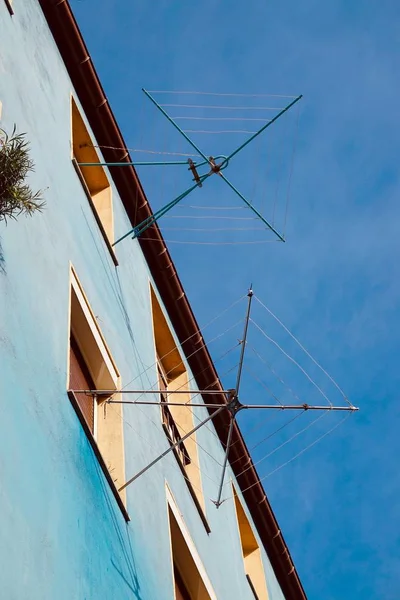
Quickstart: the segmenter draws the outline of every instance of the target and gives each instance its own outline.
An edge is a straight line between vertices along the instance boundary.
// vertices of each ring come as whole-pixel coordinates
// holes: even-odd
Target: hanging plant
[[[37,211],[41,211],[45,204],[42,198],[42,189],[34,193],[29,185],[25,182],[28,173],[34,171],[34,163],[29,154],[29,144],[25,138],[25,133],[17,134],[15,125],[10,136],[4,130],[0,129],[0,221],[7,221],[8,218],[16,218],[23,213],[30,215]]]

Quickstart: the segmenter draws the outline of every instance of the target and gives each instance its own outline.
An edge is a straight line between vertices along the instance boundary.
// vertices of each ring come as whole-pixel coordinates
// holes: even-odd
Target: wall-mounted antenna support
[[[180,446],[197,431],[223,411],[226,410],[230,413],[231,419],[229,427],[222,473],[217,500],[213,502],[218,509],[222,503],[221,498],[223,486],[228,460],[235,420],[238,413],[243,410],[255,409],[266,410],[285,410],[306,411],[310,410],[323,411],[345,411],[356,412],[360,408],[353,406],[319,406],[306,404],[286,405],[258,405],[242,404],[239,400],[235,389],[223,392],[228,394],[227,402],[223,404],[191,403],[177,403],[168,401],[168,405],[175,406],[186,406],[192,408],[211,408],[216,410],[191,430],[185,434],[182,438],[173,444],[120,487],[118,491],[122,491],[166,456]],[[147,394],[145,393],[157,394],[158,392],[154,390],[78,390],[71,390],[75,393],[84,393],[99,397],[122,393]],[[115,404],[142,405],[147,405],[151,406],[156,405],[161,406],[165,404],[164,402],[140,401],[117,401],[109,398],[106,403]],[[193,394],[192,390],[171,391],[174,395],[176,393]],[[219,390],[206,390],[211,394],[222,393]]]
[[[88,167],[105,166],[109,167],[187,165],[192,174],[195,184],[190,187],[163,207],[141,222],[115,241],[112,245],[115,246],[127,237],[137,238],[194,190],[203,186],[204,181],[214,174],[218,174],[225,182],[253,212],[264,224],[267,228],[275,234],[280,241],[285,242],[284,236],[277,231],[245,197],[225,176],[222,171],[228,167],[231,159],[235,156],[276,121],[302,98],[302,94],[298,96],[262,127],[228,156],[220,155],[215,157],[206,155],[152,96],[143,87],[142,90],[146,96],[203,159],[203,162],[197,163],[191,159],[187,161],[129,162],[109,163],[105,162],[89,163],[78,163],[80,167]],[[197,170],[205,165],[209,168],[208,172],[201,174]]]

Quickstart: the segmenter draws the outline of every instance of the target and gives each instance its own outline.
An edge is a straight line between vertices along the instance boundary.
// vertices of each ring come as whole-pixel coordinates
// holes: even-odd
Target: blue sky
[[[206,0],[197,4],[167,0],[156,3],[109,0],[75,0],[71,3],[128,146],[138,148],[157,142],[158,115],[142,117],[142,88],[246,93],[303,94],[287,229],[287,243],[226,247],[171,245],[171,251],[199,322],[204,324],[244,293],[252,280],[257,295],[285,322],[362,410],[315,447],[264,481],[265,486],[310,600],[397,600],[400,587],[400,479],[398,471],[400,409],[398,400],[400,339],[399,194],[400,109],[397,95],[400,52],[400,5],[394,0],[376,2],[303,0],[236,2]],[[260,466],[262,477],[297,453],[337,421],[330,415]],[[308,398],[311,388],[290,365],[275,356],[256,331],[251,331],[256,349],[272,359],[282,377]],[[151,204],[159,206],[161,192],[168,202],[177,184],[153,178],[146,187],[146,173],[142,176]],[[246,191],[251,179],[263,180],[265,170],[249,170],[245,161],[226,174]],[[257,306],[255,319],[294,353],[296,349]],[[226,313],[208,339],[240,318],[246,305],[242,302]],[[254,455],[256,460],[300,428],[300,419]],[[210,182],[209,199],[228,203],[233,198],[217,182]],[[215,358],[238,337],[234,329],[210,348]],[[263,437],[252,432],[252,423],[242,416],[243,427],[250,444]],[[263,389],[248,381],[245,393],[264,400]],[[250,363],[266,384],[270,383],[268,372]],[[265,426],[274,430],[273,420]]]

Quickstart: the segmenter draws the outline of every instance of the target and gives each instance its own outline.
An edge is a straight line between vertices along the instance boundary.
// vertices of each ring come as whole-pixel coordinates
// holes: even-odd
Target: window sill
[[[11,0],[4,0],[5,3],[11,16],[15,15],[14,14],[14,13],[11,2],[9,1]]]
[[[191,496],[199,514],[201,520],[208,535],[211,533],[211,529],[209,525],[205,514],[197,497],[195,490],[192,485],[188,477],[184,466],[181,461],[178,453],[174,448],[173,452],[186,483]],[[170,444],[171,444],[168,433],[168,429],[165,424],[162,424],[164,430],[167,438]]]
[[[87,197],[88,200],[96,220],[98,226],[100,230],[107,247],[115,266],[118,266],[118,260],[111,244],[101,221],[98,214],[89,191],[78,164],[75,158],[73,158],[72,163]]]
[[[80,408],[74,392],[72,390],[68,390],[68,397],[78,417],[101,468],[106,479],[110,487],[112,493],[126,521],[129,522],[130,518],[117,489],[113,481],[95,440],[84,416]]]

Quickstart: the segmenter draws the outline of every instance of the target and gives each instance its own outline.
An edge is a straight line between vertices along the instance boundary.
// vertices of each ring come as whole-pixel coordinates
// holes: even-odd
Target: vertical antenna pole
[[[241,353],[239,363],[236,384],[235,389],[236,401],[238,397],[241,380],[243,365],[245,350],[247,342],[248,325],[249,325],[250,316],[252,300],[254,294],[251,285],[247,295],[248,297],[248,303],[243,336],[242,342]]]
[[[248,296],[248,302],[243,335],[241,351],[235,388],[231,394],[230,401],[227,408],[230,410],[231,418],[228,435],[224,460],[218,494],[217,501],[216,499],[215,504],[218,509],[221,504],[221,499],[224,481],[228,460],[236,414],[240,410],[242,405],[239,402],[238,395],[240,387],[247,338],[253,294],[252,286],[250,286],[247,296]]]

